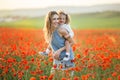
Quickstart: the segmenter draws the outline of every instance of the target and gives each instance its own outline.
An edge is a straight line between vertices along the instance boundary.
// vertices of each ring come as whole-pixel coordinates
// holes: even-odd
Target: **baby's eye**
[[[58,20],[58,18],[53,18],[53,20]]]

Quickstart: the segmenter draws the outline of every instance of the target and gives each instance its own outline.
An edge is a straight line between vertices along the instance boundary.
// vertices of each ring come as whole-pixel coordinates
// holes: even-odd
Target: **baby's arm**
[[[68,40],[65,41],[66,53],[70,53],[70,44]]]

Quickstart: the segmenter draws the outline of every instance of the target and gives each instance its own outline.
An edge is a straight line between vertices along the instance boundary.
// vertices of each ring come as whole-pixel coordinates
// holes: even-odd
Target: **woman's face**
[[[59,24],[65,24],[66,20],[66,16],[62,14],[60,14],[59,19]]]
[[[58,26],[59,16],[56,14],[52,16],[51,21],[52,26],[57,27]]]

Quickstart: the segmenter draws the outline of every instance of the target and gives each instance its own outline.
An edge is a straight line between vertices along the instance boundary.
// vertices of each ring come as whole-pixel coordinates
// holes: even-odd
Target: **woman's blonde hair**
[[[55,11],[50,11],[46,16],[45,21],[45,25],[43,29],[45,37],[46,42],[49,43],[51,39],[52,34],[54,30],[54,26],[53,28],[51,24],[52,20],[52,18],[56,13],[57,15],[59,14]]]
[[[70,16],[67,14],[62,10],[59,10],[57,11],[58,15],[62,15],[61,14],[66,16],[66,19],[65,24],[69,24],[70,22]]]

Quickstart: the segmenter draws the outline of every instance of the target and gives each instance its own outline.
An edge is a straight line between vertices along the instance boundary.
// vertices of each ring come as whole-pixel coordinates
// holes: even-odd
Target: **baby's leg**
[[[66,40],[65,43],[66,49],[66,53],[70,53],[70,46],[69,41]]]
[[[46,53],[49,54],[51,49],[50,45],[49,44],[46,50]]]
[[[49,54],[51,50],[51,48],[49,44],[47,48],[45,51],[46,54]]]
[[[64,61],[68,61],[70,58],[70,46],[69,41],[66,40],[65,43],[66,51],[66,55],[63,59]]]
[[[38,53],[41,55],[45,55],[46,56],[50,53],[51,49],[52,48],[48,45],[47,49],[45,51],[41,52]]]

